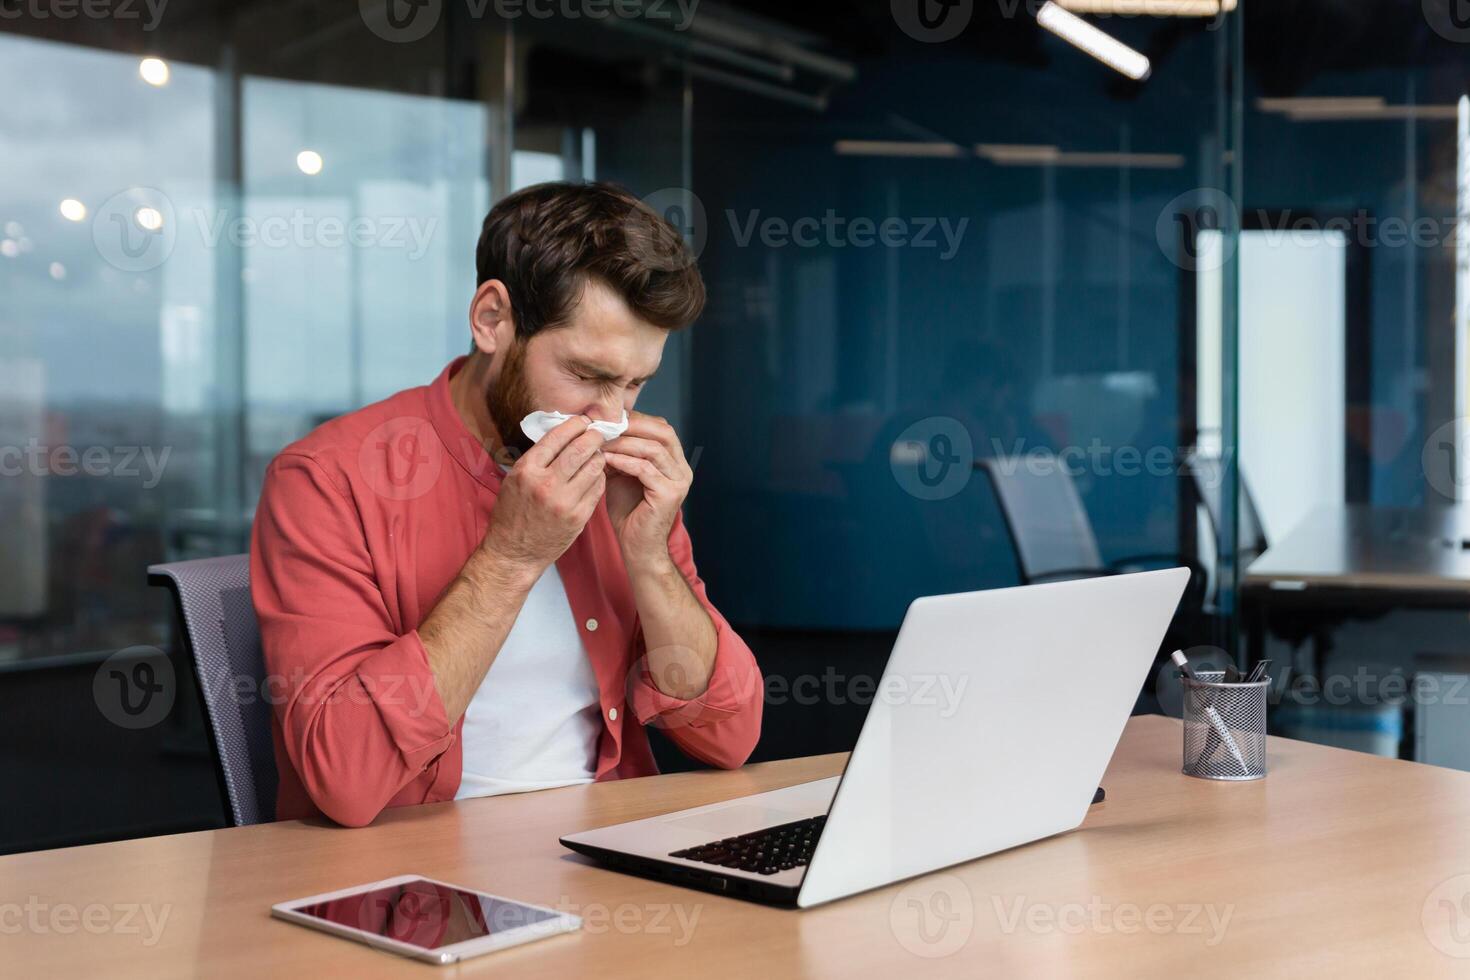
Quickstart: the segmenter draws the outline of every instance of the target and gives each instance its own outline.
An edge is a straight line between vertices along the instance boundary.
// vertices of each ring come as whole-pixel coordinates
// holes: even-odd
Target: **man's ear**
[[[494,355],[497,351],[510,345],[515,335],[515,323],[508,292],[503,282],[497,279],[491,279],[482,284],[476,292],[469,311],[471,333],[476,349],[488,355]]]

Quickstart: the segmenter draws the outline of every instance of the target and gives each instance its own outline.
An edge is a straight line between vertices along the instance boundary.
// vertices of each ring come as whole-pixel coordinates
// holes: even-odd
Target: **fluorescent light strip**
[[[965,155],[965,151],[956,144],[943,142],[891,141],[863,140],[838,140],[835,145],[835,151],[840,155],[865,156],[944,158],[957,158]]]
[[[1382,97],[1301,97],[1297,98],[1260,98],[1256,104],[1259,111],[1280,113],[1297,122],[1399,120],[1397,119],[1452,120],[1457,118],[1458,106],[1448,104],[1402,105],[1388,105]]]
[[[1384,121],[1408,119],[1453,121],[1457,119],[1457,107],[1453,105],[1392,105],[1373,111],[1294,111],[1286,113],[1293,122],[1345,121]]]
[[[1289,98],[1258,98],[1256,104],[1259,110],[1269,112],[1349,111],[1372,111],[1385,107],[1387,101],[1382,97],[1293,97]]]
[[[1109,152],[1070,152],[1062,154],[1056,162],[1056,166],[1084,168],[1088,167],[1142,169],[1180,169],[1185,165],[1185,159],[1183,155]]]
[[[1045,145],[980,144],[975,147],[978,154],[996,164],[1013,166],[1042,165],[1053,163],[1060,157],[1061,151],[1057,146]]]
[[[1177,169],[1184,167],[1185,158],[1180,154],[1065,151],[1053,145],[1009,144],[976,144],[974,154],[999,166],[1039,166],[1052,165],[1060,167],[1089,168]],[[955,159],[970,156],[965,148],[948,142],[855,140],[837,140],[833,147],[838,155],[904,158],[942,158]]]
[[[1057,0],[1059,5],[1075,13],[1084,13],[1120,16],[1146,16],[1211,17],[1234,11],[1238,5],[1237,0]]]
[[[980,156],[999,166],[1049,166],[1083,168],[1177,169],[1184,167],[1185,158],[1179,154],[1061,151],[1057,146],[1035,145],[979,144],[975,150]]]
[[[1037,13],[1037,22],[1043,27],[1131,79],[1142,81],[1151,74],[1151,66],[1148,58],[1073,14],[1051,0],[1047,1]]]

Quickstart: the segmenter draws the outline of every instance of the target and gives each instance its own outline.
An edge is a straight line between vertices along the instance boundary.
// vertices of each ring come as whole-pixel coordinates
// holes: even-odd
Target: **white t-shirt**
[[[456,800],[590,783],[595,776],[602,724],[599,691],[558,570],[552,563],[534,585],[502,647],[466,710],[462,735],[463,773]]]

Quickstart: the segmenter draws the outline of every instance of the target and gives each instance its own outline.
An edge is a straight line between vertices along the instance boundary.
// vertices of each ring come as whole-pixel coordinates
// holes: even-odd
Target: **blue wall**
[[[821,115],[700,85],[697,90],[694,141],[695,188],[705,206],[708,234],[702,264],[711,288],[711,308],[693,334],[692,443],[701,451],[689,513],[705,575],[718,583],[721,609],[736,622],[787,627],[882,628],[895,626],[915,595],[1010,585],[1018,578],[1008,539],[982,473],[945,500],[922,500],[906,492],[890,467],[889,448],[910,424],[935,416],[956,419],[970,435],[977,457],[1040,446],[1172,451],[1177,447],[1180,271],[1157,242],[1156,224],[1170,199],[1201,184],[1200,149],[1215,127],[1214,35],[1201,33],[1175,52],[1135,100],[1114,98],[1108,71],[1062,52],[1045,66],[997,65],[899,45],[860,64],[861,79]],[[1078,480],[1106,558],[1177,550],[1177,480],[1169,471],[1122,477],[1110,455]],[[1001,167],[977,158],[920,160],[837,155],[838,139],[914,139],[915,125],[956,143],[1056,144],[1066,150],[1171,153],[1185,157],[1178,169],[1059,168]],[[778,247],[738,238],[752,217],[822,218],[830,208],[843,218],[943,218],[965,231],[952,257],[939,247]]]

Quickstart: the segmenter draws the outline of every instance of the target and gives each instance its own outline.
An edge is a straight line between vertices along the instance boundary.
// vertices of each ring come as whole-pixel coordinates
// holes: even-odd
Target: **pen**
[[[1259,681],[1266,676],[1266,672],[1272,662],[1270,659],[1262,659],[1253,669],[1247,679],[1247,683],[1254,683]]]
[[[1216,734],[1225,745],[1242,769],[1242,775],[1249,775],[1249,769],[1237,744],[1229,732],[1227,727],[1213,705],[1205,703],[1203,710]],[[1183,651],[1177,650],[1171,654],[1171,658],[1184,676],[1197,683],[1202,683],[1190,667]],[[1211,750],[1207,746],[1206,755]]]

